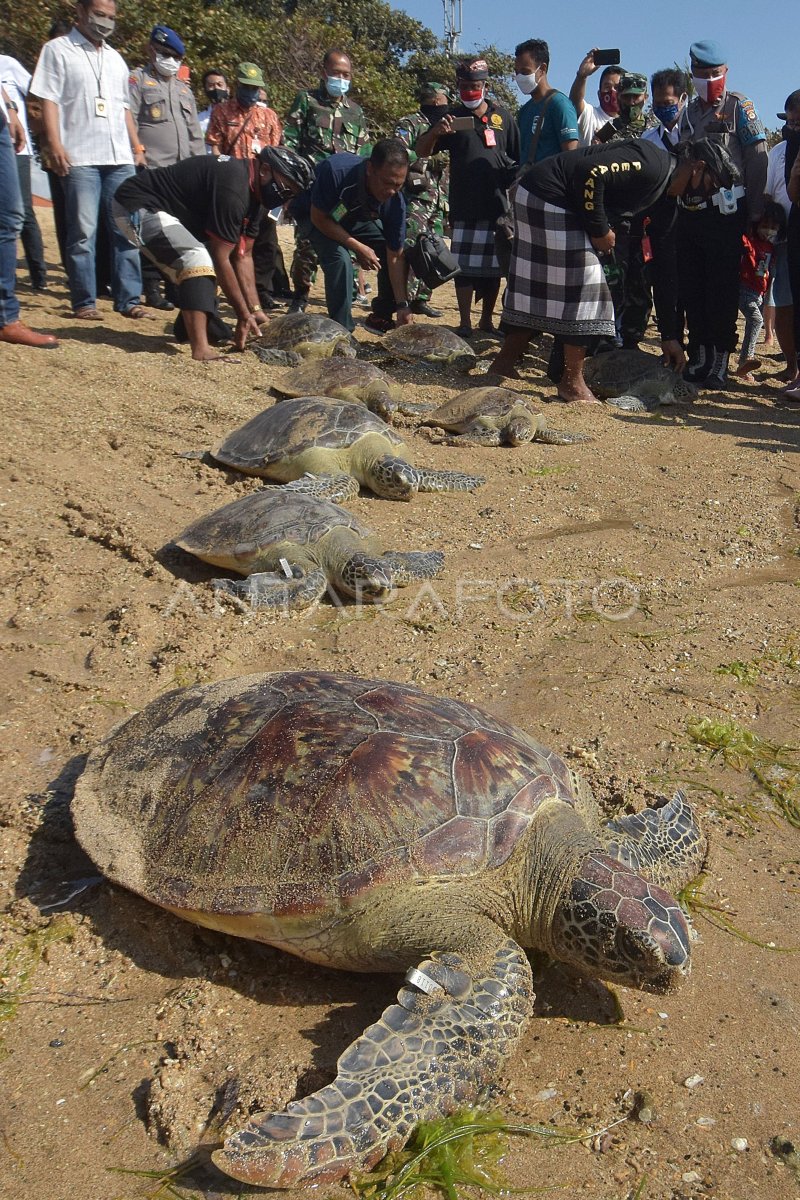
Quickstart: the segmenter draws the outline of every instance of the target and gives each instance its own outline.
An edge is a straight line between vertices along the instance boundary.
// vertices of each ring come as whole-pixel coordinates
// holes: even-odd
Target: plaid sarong
[[[567,337],[615,336],[615,325],[612,299],[599,257],[594,249],[578,215],[544,201],[520,186],[513,197],[516,232],[503,310],[503,323],[540,330]]]
[[[462,222],[453,222],[452,227],[451,250],[458,261],[460,270],[460,278],[499,278],[503,275],[495,253],[494,222],[483,221],[468,225]]]

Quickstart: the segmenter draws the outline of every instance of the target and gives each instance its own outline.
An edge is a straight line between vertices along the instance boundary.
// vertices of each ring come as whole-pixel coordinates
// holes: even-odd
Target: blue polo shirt
[[[405,243],[406,209],[404,197],[400,191],[381,205],[369,192],[366,183],[367,160],[355,154],[341,153],[331,156],[318,165],[311,191],[311,203],[349,231],[359,223],[369,221],[380,222],[389,249],[400,251]]]
[[[567,96],[558,91],[550,101],[545,112],[544,125],[536,149],[536,162],[562,152],[562,142],[579,141],[576,110]],[[544,101],[530,99],[519,111],[517,117],[520,133],[520,161],[523,165],[527,163],[533,135],[537,127]]]

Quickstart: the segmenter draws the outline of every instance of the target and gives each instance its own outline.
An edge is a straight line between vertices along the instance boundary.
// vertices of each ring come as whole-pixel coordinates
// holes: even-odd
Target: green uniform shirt
[[[366,118],[360,106],[348,97],[331,98],[323,87],[313,91],[301,91],[296,97],[284,123],[283,141],[285,145],[317,165],[334,154],[345,152],[359,154],[369,142]]]

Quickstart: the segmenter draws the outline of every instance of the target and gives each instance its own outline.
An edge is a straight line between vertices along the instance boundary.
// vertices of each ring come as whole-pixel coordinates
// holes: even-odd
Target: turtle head
[[[377,603],[388,600],[394,593],[394,584],[391,569],[382,559],[369,557],[361,553],[354,553],[345,562],[341,571],[339,582],[345,592],[363,603]]]
[[[594,851],[584,856],[572,881],[565,891],[553,916],[551,950],[555,957],[572,965],[585,974],[650,992],[663,993],[675,990],[690,972],[691,934],[687,918],[677,902],[669,893],[600,851]]]
[[[400,500],[410,500],[416,494],[419,484],[419,472],[406,461],[393,455],[383,455],[372,464],[368,485],[379,495],[386,498]]]
[[[515,416],[510,419],[505,427],[504,434],[509,445],[515,447],[529,443],[533,438],[534,431],[532,422],[529,417],[521,416]]]

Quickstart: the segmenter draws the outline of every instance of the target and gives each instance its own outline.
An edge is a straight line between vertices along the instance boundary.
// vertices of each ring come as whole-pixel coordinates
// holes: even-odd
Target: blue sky
[[[800,63],[797,52],[800,29],[800,3],[796,0],[727,0],[714,4],[686,0],[622,5],[615,18],[614,5],[597,0],[573,0],[562,7],[552,1],[546,6],[508,2],[463,0],[463,30],[459,47],[466,52],[491,42],[508,52],[527,37],[545,38],[551,49],[550,83],[567,92],[580,59],[593,46],[620,48],[623,66],[651,75],[655,70],[686,60],[691,42],[712,37],[722,43],[728,54],[730,88],[750,96],[766,126],[775,130],[780,124],[775,113],[782,110],[787,94],[800,86]],[[443,0],[390,0],[391,6],[405,10],[441,36],[444,30]],[[586,97],[596,104],[596,85],[590,80]]]

